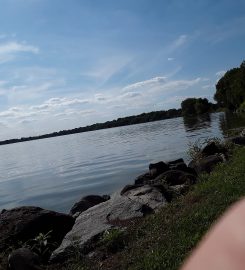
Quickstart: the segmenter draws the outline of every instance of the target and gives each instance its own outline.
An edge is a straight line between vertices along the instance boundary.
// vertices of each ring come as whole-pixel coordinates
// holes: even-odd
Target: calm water
[[[72,135],[3,146],[0,147],[0,209],[26,205],[34,205],[58,211],[67,212],[80,197],[90,194],[109,194],[132,182],[136,176],[146,171],[149,163],[162,160],[166,161],[182,157],[188,162],[187,153],[188,143],[209,137],[222,137],[225,129],[245,125],[245,116],[225,116],[222,112],[205,117],[188,119],[178,118],[148,123]]]

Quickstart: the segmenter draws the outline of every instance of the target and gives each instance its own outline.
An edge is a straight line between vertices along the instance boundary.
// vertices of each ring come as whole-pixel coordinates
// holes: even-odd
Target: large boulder
[[[180,162],[172,165],[171,163],[170,168],[170,170],[179,170],[184,171],[188,170],[188,169],[187,165],[183,162]]]
[[[168,162],[167,165],[170,167],[180,163],[184,163],[184,162],[183,158],[181,158],[179,159],[173,160]]]
[[[94,240],[105,231],[110,229],[115,226],[126,226],[132,220],[144,217],[144,216],[153,212],[158,208],[166,204],[166,201],[162,194],[155,189],[150,187],[141,188],[139,189],[133,189],[128,191],[128,193],[121,196],[119,192],[112,195],[111,199],[86,210],[78,216],[72,229],[64,238],[59,248],[54,251],[51,257],[51,262],[61,261],[65,259],[74,248],[74,247],[78,250],[85,252]]]
[[[235,137],[231,139],[231,143],[232,142],[235,144],[241,145],[245,145],[245,136],[237,136],[239,137]]]
[[[189,167],[194,169],[197,173],[198,174],[206,172],[206,173],[210,173],[218,163],[223,162],[225,161],[225,157],[221,154],[217,154],[213,155],[201,158],[201,159],[191,161],[189,164]]]
[[[218,145],[213,141],[211,142],[210,142],[203,148],[201,152],[203,156],[207,156],[214,155],[218,153],[222,153],[224,154],[228,151],[225,148],[219,145]]]
[[[159,162],[155,163],[153,163],[149,164],[149,168],[150,174],[152,177],[155,177],[168,170],[169,170],[169,168],[168,164],[167,164],[162,161]]]
[[[88,209],[96,205],[106,201],[110,199],[111,198],[107,195],[102,196],[96,195],[89,195],[82,198],[82,199],[74,204],[70,211],[70,215],[73,215],[78,212],[80,213],[83,212]]]
[[[190,185],[195,183],[196,181],[196,176],[195,176],[192,174],[179,170],[170,170],[160,175],[153,180],[152,179],[152,184],[163,184],[165,183],[169,185],[169,186],[186,184]]]
[[[43,208],[28,206],[20,207],[9,210],[3,210],[0,215],[0,251],[4,250],[10,246],[15,246],[19,241],[26,242],[26,241],[34,238],[41,233],[47,233],[51,231],[50,236],[50,242],[59,244],[62,240],[65,235],[72,227],[75,221],[74,218],[69,215],[64,214],[42,209]]]
[[[132,188],[126,191],[123,195],[128,197],[129,199],[138,201],[139,202],[150,207],[151,209],[155,210],[161,207],[166,204],[166,199],[161,189],[155,186],[143,185],[145,186],[132,186]]]
[[[147,172],[143,174],[138,176],[135,180],[134,183],[135,181],[135,185],[149,184],[147,183],[151,182],[149,181],[155,178],[149,173],[151,172]]]
[[[184,159],[177,159],[179,160],[172,161],[168,163],[170,171],[171,170],[175,170],[182,171],[187,173],[192,174],[196,176],[196,174],[195,170],[194,170],[186,165],[186,163],[182,160]]]
[[[38,255],[30,250],[26,248],[20,248],[16,250],[15,250],[9,255],[8,260],[9,269],[12,270],[41,270],[40,265],[40,259]]]
[[[133,189],[136,189],[141,187],[145,185],[140,184],[142,185],[132,184],[134,185],[127,185],[121,190],[120,195],[123,195],[129,191]]]

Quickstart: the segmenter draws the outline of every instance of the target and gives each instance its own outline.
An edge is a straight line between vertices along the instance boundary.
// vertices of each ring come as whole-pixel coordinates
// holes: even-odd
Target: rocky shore
[[[229,147],[233,144],[245,145],[245,135],[243,131],[240,136],[234,137],[223,143],[214,140],[207,143],[198,153],[189,164],[186,164],[182,158],[166,162],[162,161],[149,165],[149,170],[136,178],[132,184],[125,186],[122,190],[110,195],[99,196],[97,195],[91,195],[84,197],[72,207],[69,214],[64,214],[42,209],[42,208],[30,206],[25,206],[8,210],[2,210],[0,214],[0,251],[5,257],[0,259],[8,261],[8,268],[13,270],[28,269],[45,269],[46,266],[58,263],[62,263],[76,254],[91,258],[98,256],[97,251],[97,247],[103,243],[103,238],[105,234],[116,229],[123,232],[127,227],[148,215],[153,214],[170,203],[176,198],[187,193],[192,186],[198,181],[198,176],[203,173],[210,173],[216,165],[229,159],[231,153]],[[4,265],[4,263],[0,261],[0,265]]]

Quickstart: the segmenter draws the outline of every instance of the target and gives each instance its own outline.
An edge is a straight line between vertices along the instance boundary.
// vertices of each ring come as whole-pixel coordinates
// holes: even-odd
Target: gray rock
[[[74,215],[74,214],[83,212],[88,209],[96,205],[106,201],[110,199],[110,196],[106,195],[102,196],[96,195],[89,195],[82,198],[82,199],[74,204],[70,211],[70,215]]]
[[[38,255],[30,250],[26,248],[20,248],[16,250],[15,250],[9,255],[8,259],[9,269],[12,270],[41,270],[40,265],[40,259]]]
[[[230,140],[235,144],[241,145],[245,145],[245,136],[238,136],[240,137],[235,137]]]
[[[180,159],[179,159],[172,161],[168,162],[169,168],[171,170],[177,170],[182,171],[187,173],[192,174],[196,176],[196,173],[193,169],[188,167],[182,158]]]
[[[146,185],[143,186],[134,188],[124,193],[124,196],[127,196],[129,199],[134,200],[140,202],[140,203],[148,206],[152,209],[154,210],[161,207],[166,204],[166,200],[162,192],[157,188],[152,186]]]
[[[192,174],[179,170],[170,170],[160,175],[153,180],[152,181],[153,184],[158,184],[165,183],[171,186],[171,185],[194,184],[196,181],[196,177]]]
[[[180,163],[184,163],[184,161],[181,157],[180,159],[170,161],[166,164],[168,164],[168,166],[172,166]]]
[[[225,148],[218,145],[216,143],[212,141],[213,142],[210,142],[203,148],[201,152],[203,156],[207,156],[214,155],[218,153],[225,153],[227,152]]]
[[[143,184],[139,185],[133,184],[135,185],[127,185],[121,190],[120,195],[123,195],[129,191],[133,189],[136,189],[143,186]]]
[[[149,164],[149,168],[150,174],[151,176],[155,177],[168,170],[169,170],[169,168],[168,164],[167,164],[162,161],[159,162],[155,163],[153,163]]]
[[[99,204],[81,213],[77,218],[75,224],[70,232],[64,238],[59,248],[54,251],[51,257],[51,262],[60,261],[68,256],[70,251],[75,249],[84,250],[87,244],[91,242],[91,239],[96,239],[96,236],[100,235],[105,231],[122,222],[128,221],[137,218],[141,218],[167,203],[160,191],[152,187],[146,186],[130,190],[123,197],[118,193],[113,194],[110,200]]]
[[[155,178],[148,172],[147,172],[143,174],[138,176],[135,180],[135,185],[149,184],[147,183],[151,182],[149,181]]]
[[[214,155],[209,156],[199,159],[201,160],[194,160],[189,163],[189,167],[193,168],[197,173],[198,174],[205,172],[210,173],[218,163],[226,161],[225,160],[225,158],[223,154],[216,154]]]

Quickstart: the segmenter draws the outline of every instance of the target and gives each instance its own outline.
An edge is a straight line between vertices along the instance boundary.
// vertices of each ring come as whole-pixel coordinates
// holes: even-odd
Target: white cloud
[[[153,78],[148,80],[142,81],[135,83],[134,83],[123,88],[123,91],[128,91],[143,87],[148,86],[164,83],[166,82],[167,78],[165,77],[155,77]]]
[[[55,114],[54,116],[60,120],[68,120],[78,116],[80,117],[84,117],[86,116],[95,114],[97,112],[94,110],[70,110],[68,109],[63,112]]]
[[[143,95],[141,93],[137,92],[128,92],[124,94],[119,97],[123,99],[124,98],[131,98],[140,97]]]
[[[96,60],[92,67],[90,68],[86,67],[86,70],[83,71],[79,74],[83,77],[90,79],[94,82],[95,81],[100,83],[104,83],[112,77],[127,65],[129,64],[132,59],[127,55],[121,54],[123,55],[109,55],[105,58]]]
[[[11,42],[6,42],[8,43],[4,43],[0,44],[0,63],[4,63],[10,61],[14,59],[18,53],[23,53],[21,52],[37,54],[39,52],[39,48],[25,43]]]
[[[25,52],[38,53],[39,51],[39,49],[37,47],[29,45],[23,43],[11,42],[7,42],[9,43],[0,44],[0,54],[6,54],[20,52]]]
[[[201,81],[201,78],[195,78],[197,79],[189,80],[174,80],[167,82],[157,89],[154,90],[165,91],[176,90],[174,91],[183,90],[193,86],[197,84]]]
[[[175,50],[182,46],[187,42],[188,38],[188,36],[184,34],[181,35],[172,43],[171,48],[173,50]]]
[[[222,77],[226,72],[227,71],[222,70],[215,73],[217,74],[214,74],[218,77]]]
[[[107,100],[107,98],[104,94],[100,93],[96,93],[94,96],[95,100],[100,102],[101,100],[102,102]]]
[[[7,81],[0,80],[0,87],[6,85],[7,83]]]
[[[89,103],[89,100],[85,99],[72,98],[52,98],[46,101],[42,104],[30,107],[31,110],[43,111],[50,110],[50,111],[53,110],[58,109],[62,107],[66,107],[76,105],[80,105]]]
[[[202,80],[201,78],[197,78],[192,80],[169,80],[165,77],[156,77],[149,80],[139,82],[129,85],[122,89],[125,93],[126,89],[128,91],[134,90],[143,91],[146,93],[163,92],[176,91],[186,89],[195,85],[201,82]]]
[[[202,89],[209,89],[214,86],[211,85],[210,84],[202,86]]]
[[[172,61],[176,58],[170,57],[168,57],[167,59],[168,61]]]
[[[28,124],[38,121],[35,119],[23,119],[25,120],[21,120],[17,123],[25,125]]]

